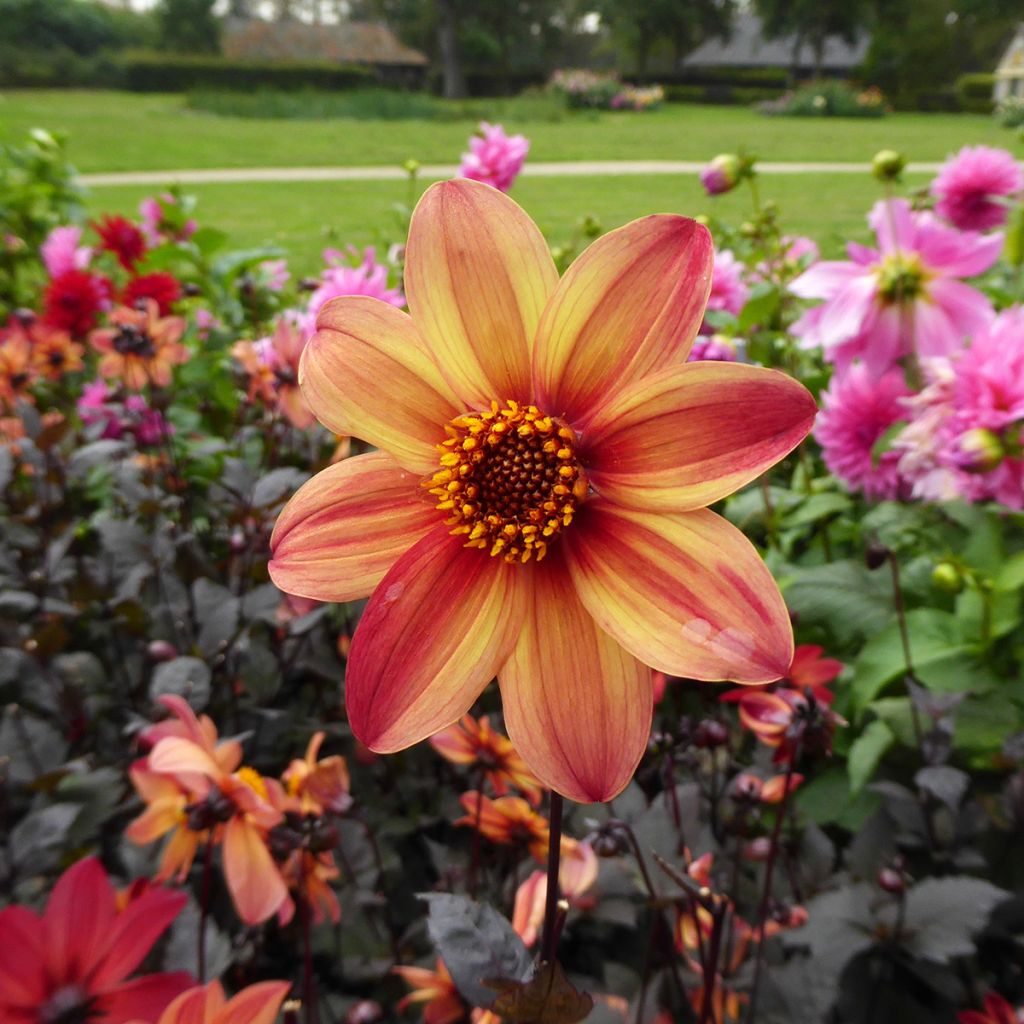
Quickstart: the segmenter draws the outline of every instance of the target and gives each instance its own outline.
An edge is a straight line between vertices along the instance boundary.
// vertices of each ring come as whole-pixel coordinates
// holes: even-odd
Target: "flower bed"
[[[156,193],[132,216],[86,220],[59,142],[44,132],[5,152],[0,181],[4,228],[0,265],[0,782],[3,798],[0,1020],[129,1022],[326,1021],[796,1021],[884,1019],[1007,1023],[1021,1000],[1016,933],[1024,783],[1024,612],[1024,329],[1019,166],[1002,151],[968,147],[949,160],[924,194],[903,196],[899,153],[876,156],[879,198],[844,260],[822,260],[815,240],[790,236],[749,155],[718,155],[700,176],[709,196],[748,188],[751,212],[740,225],[660,214],[605,233],[590,217],[556,250],[507,193],[524,165],[529,141],[484,122],[455,180],[434,185],[376,250],[328,249],[317,277],[295,281],[280,250],[234,251],[180,190]]]

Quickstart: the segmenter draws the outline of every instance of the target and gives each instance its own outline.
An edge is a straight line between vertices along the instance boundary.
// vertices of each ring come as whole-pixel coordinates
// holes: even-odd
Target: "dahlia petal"
[[[609,801],[626,787],[646,748],[653,714],[653,687],[650,670],[601,630],[581,603],[564,564],[564,554],[556,547],[545,560],[531,569],[533,595],[519,639],[507,663],[498,671],[504,714],[509,735],[524,760],[545,785],[580,803]]]
[[[700,362],[669,367],[617,395],[596,412],[586,434],[588,474],[595,489],[606,498],[628,506],[652,510],[683,511],[708,505],[751,481],[793,449],[809,433],[817,410],[813,397],[799,382],[780,372],[734,363]]]
[[[0,910],[0,949],[5,951],[0,960],[0,1007],[5,1013],[13,1006],[29,1006],[33,1007],[32,1020],[36,1019],[35,1010],[47,995],[47,980],[44,964],[43,922],[36,914],[24,907],[15,905]]]
[[[372,595],[353,638],[346,673],[346,701],[350,723],[357,738],[375,751],[386,753],[402,749],[437,732],[464,714],[510,653],[523,617],[522,566],[510,565],[479,550],[463,548],[464,538],[451,535],[445,525],[439,525],[399,558]]]
[[[706,509],[671,515],[630,511],[599,498],[584,504],[563,540],[570,572],[582,602],[598,624],[641,661],[667,674],[709,681],[729,679],[744,683],[768,682],[786,675],[793,653],[793,636],[787,610],[773,578],[752,545],[733,525]]]
[[[821,341],[825,346],[837,345],[852,338],[861,330],[877,296],[877,282],[872,274],[862,274],[849,280],[823,308],[818,326],[818,330]]]
[[[225,826],[223,851],[224,871],[233,902],[242,920],[248,925],[256,925],[270,918],[288,897],[288,890],[259,830],[242,818],[235,816]]]
[[[105,940],[115,919],[115,894],[109,879],[98,858],[91,857],[78,861],[63,873],[51,892],[43,918],[43,934],[48,973],[56,983],[84,980],[94,968],[105,947]]]
[[[914,215],[908,201],[901,198],[896,199],[882,199],[876,202],[868,216],[869,225],[876,234],[881,252],[888,253],[898,249],[914,249],[915,227]]]
[[[919,302],[914,304],[909,316],[909,322],[912,326],[915,352],[921,357],[948,356],[963,348],[967,340],[967,334],[949,317],[944,309],[936,304],[925,302]]]
[[[163,889],[151,889],[129,903],[117,916],[111,928],[102,961],[89,980],[98,988],[104,988],[122,980],[137,968],[161,934],[167,929],[181,911],[187,901],[186,894]]]
[[[291,986],[288,982],[270,981],[250,985],[234,996],[224,1007],[219,1016],[218,1024],[274,1024],[279,1008]]]
[[[319,312],[317,330],[304,349],[298,368],[302,395],[319,421],[335,434],[356,436],[390,453],[403,467],[421,474],[437,467],[436,443],[444,439],[443,425],[462,411],[425,348],[425,344],[409,316],[389,304],[364,296],[345,296],[330,300]]]
[[[992,322],[995,312],[989,299],[983,293],[972,287],[952,278],[940,278],[931,282],[928,291],[928,296],[933,303],[941,308],[951,323],[955,324],[961,335],[956,348],[959,348],[964,337],[972,335]]]
[[[534,376],[545,410],[581,422],[599,402],[607,396],[609,388],[625,386],[666,365],[684,361],[701,324],[712,281],[713,244],[708,230],[694,221],[674,215],[657,215],[636,220],[597,239],[569,268],[547,306],[539,327],[534,360]]]
[[[419,485],[419,479],[406,471],[386,452],[374,452],[349,458],[328,468],[307,481],[289,501],[277,520],[271,540],[272,558],[268,566],[272,580],[285,593],[325,601],[348,601],[368,596],[397,558],[439,521],[439,515]]]
[[[106,1024],[125,1024],[136,1021],[158,1021],[166,1007],[182,993],[195,984],[193,977],[185,972],[148,974],[126,982],[100,995],[93,1006],[97,1016]]]
[[[205,751],[190,740],[180,737],[170,736],[162,739],[156,744],[149,756],[149,766],[151,770],[169,775],[174,775],[188,788],[203,796],[209,788],[210,780],[220,777],[222,773],[216,761]]]
[[[1002,251],[1005,237],[1001,232],[982,234],[971,231],[960,231],[943,224],[931,214],[919,214],[915,247],[927,265],[940,271],[946,275],[963,278],[976,276],[985,272],[997,261]]]
[[[806,299],[827,299],[832,297],[851,280],[863,274],[863,269],[855,263],[843,261],[822,261],[813,265],[807,270],[788,284],[788,290],[798,297]]]
[[[469,408],[486,408],[492,399],[525,401],[530,398],[531,352],[538,321],[559,279],[550,252],[538,228],[516,203],[492,187],[465,178],[435,184],[426,191],[413,214],[406,253],[405,284],[409,307],[447,381]]]

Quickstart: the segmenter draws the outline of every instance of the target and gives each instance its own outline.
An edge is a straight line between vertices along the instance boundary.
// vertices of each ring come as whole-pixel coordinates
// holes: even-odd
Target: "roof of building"
[[[796,36],[790,35],[769,40],[763,36],[761,19],[753,13],[742,13],[734,16],[730,38],[726,40],[710,38],[683,60],[683,68],[715,67],[790,67],[796,64],[799,68],[813,69],[816,63],[813,48],[809,43],[802,44],[795,62],[793,52]],[[829,37],[824,48],[823,67],[830,70],[849,70],[861,63],[867,52],[871,37],[864,34],[852,46],[838,37]]]
[[[222,36],[222,49],[225,56],[233,59],[274,60],[318,60],[362,65],[420,67],[430,63],[425,55],[401,43],[388,27],[380,23],[345,21],[334,24],[311,24],[295,20],[271,22],[260,19],[228,18]]]

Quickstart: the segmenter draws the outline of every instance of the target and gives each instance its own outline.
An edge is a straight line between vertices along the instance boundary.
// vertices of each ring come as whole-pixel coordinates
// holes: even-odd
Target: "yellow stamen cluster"
[[[252,767],[243,765],[239,768],[235,774],[239,781],[240,781],[259,796],[262,800],[267,800],[269,796],[265,781],[258,771]]]
[[[440,469],[424,484],[438,500],[437,508],[445,513],[453,534],[466,536],[466,546],[486,550],[510,563],[543,559],[552,540],[571,523],[577,507],[586,498],[588,483],[575,453],[576,434],[563,422],[544,414],[534,406],[522,406],[510,400],[503,406],[492,400],[490,410],[456,417],[445,428],[449,438],[439,445]]]

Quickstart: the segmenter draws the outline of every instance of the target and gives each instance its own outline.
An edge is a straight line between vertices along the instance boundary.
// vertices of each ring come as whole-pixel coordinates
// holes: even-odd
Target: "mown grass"
[[[211,184],[188,188],[199,198],[199,223],[225,230],[233,247],[244,248],[269,243],[282,247],[291,257],[293,271],[300,276],[320,270],[319,251],[327,244],[378,245],[400,240],[394,204],[406,201],[407,189],[402,182],[306,182],[284,183]],[[580,217],[592,213],[606,230],[651,212],[710,213],[736,224],[750,215],[750,197],[742,191],[711,200],[704,196],[695,176],[528,178],[519,179],[511,193],[538,222],[553,245],[567,244]],[[828,254],[838,254],[847,238],[865,236],[865,214],[880,192],[868,175],[764,175],[761,184],[763,195],[779,202],[786,231],[813,236]],[[155,190],[135,186],[94,188],[90,201],[90,211],[135,212],[140,199]],[[907,186],[919,187],[927,178],[912,175]]]
[[[35,125],[69,132],[71,157],[81,171],[150,170],[216,167],[360,165],[398,164],[409,158],[432,163],[456,163],[480,116],[502,121],[508,130],[525,132],[531,139],[531,159],[538,161],[629,159],[706,159],[718,152],[744,148],[768,161],[867,160],[880,148],[897,148],[916,160],[938,160],[967,142],[1016,147],[1015,134],[999,127],[992,118],[980,115],[896,114],[877,120],[768,118],[746,108],[670,105],[644,114],[613,112],[572,114],[557,122],[543,120],[520,101],[484,102],[470,117],[456,120],[334,118],[323,120],[245,118],[221,116],[189,109],[184,96],[92,91],[19,91],[0,92],[0,138],[14,141]]]

